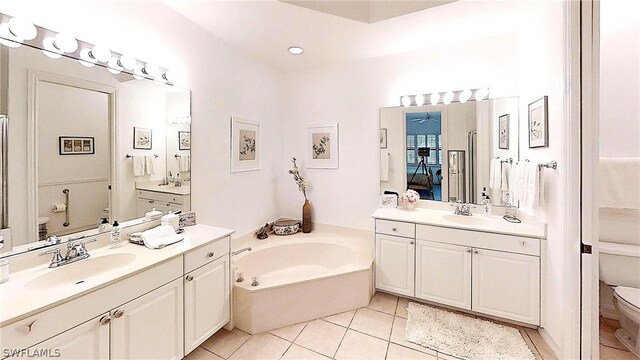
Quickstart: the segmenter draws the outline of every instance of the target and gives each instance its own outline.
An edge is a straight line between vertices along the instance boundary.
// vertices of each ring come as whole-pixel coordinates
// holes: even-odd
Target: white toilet
[[[614,288],[614,304],[618,312],[621,328],[616,330],[615,334],[619,341],[623,344],[636,356],[640,358],[640,245],[621,244],[600,241],[600,280]]]

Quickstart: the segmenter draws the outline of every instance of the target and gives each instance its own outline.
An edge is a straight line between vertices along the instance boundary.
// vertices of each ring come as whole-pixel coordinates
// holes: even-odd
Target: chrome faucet
[[[240,249],[232,252],[231,255],[234,256],[246,251],[250,251],[253,249],[250,247],[246,247],[241,249]]]
[[[456,215],[467,216],[472,216],[471,208],[475,208],[476,206],[470,204],[464,203],[460,200],[458,200],[455,204],[451,204],[451,206],[455,206],[454,214]]]
[[[60,248],[53,249],[39,254],[41,256],[49,254],[53,254],[53,257],[49,265],[50,268],[54,268],[58,267],[85,259],[89,257],[90,255],[86,249],[85,244],[96,241],[96,238],[90,240],[82,242],[74,243],[71,239],[67,244],[67,251],[65,256],[63,257],[60,251]]]

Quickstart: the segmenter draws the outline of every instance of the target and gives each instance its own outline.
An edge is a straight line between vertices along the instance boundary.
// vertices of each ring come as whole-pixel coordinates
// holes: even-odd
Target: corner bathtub
[[[235,274],[233,278],[234,326],[251,334],[257,333],[323,317],[367,306],[372,295],[372,248],[361,240],[347,236],[326,233],[314,234],[299,234],[283,237],[270,236],[268,240],[260,242],[252,242],[252,251],[246,252],[232,258]],[[244,274],[244,282],[235,281],[239,272]],[[251,286],[253,276],[260,282],[258,286]]]

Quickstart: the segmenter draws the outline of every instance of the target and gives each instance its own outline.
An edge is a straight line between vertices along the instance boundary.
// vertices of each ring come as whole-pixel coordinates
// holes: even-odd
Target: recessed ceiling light
[[[301,47],[297,46],[292,46],[288,48],[289,53],[293,54],[294,55],[299,55],[303,53],[303,49]]]

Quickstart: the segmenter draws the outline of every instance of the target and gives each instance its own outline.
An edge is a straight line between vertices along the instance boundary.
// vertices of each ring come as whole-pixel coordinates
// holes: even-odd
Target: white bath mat
[[[535,360],[535,356],[530,350],[517,329],[493,323],[489,321],[473,318],[436,308],[415,303],[409,303],[405,340],[461,359],[479,360],[518,359]]]

